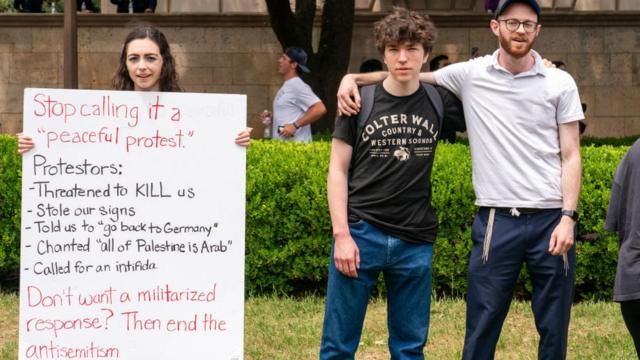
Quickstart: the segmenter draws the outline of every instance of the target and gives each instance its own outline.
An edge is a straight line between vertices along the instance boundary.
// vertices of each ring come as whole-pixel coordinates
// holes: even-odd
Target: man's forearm
[[[369,85],[378,82],[382,81],[388,77],[388,72],[384,71],[377,71],[379,72],[361,73],[357,73],[345,75],[352,78],[356,83],[359,86]],[[420,80],[432,84],[436,85],[436,80],[435,76],[433,72],[421,72],[419,75]]]
[[[389,72],[383,71],[376,71],[378,72],[361,73],[357,73],[345,75],[346,76],[352,77],[358,86],[368,85],[382,81],[387,78]]]
[[[582,169],[579,140],[578,122],[570,124],[564,124],[560,126],[560,141],[562,165],[561,172],[561,189],[563,200],[563,209],[577,209],[581,183],[581,175]]]
[[[344,236],[349,234],[348,222],[347,205],[348,192],[347,183],[347,177],[345,174],[330,172],[328,178],[327,188],[328,194],[328,201],[333,234],[334,238]]]
[[[334,238],[342,238],[349,236],[348,217],[348,171],[351,158],[352,147],[340,140],[332,139],[332,145],[331,156],[327,181],[327,192],[328,202]]]
[[[436,79],[434,73],[432,72],[421,72],[419,75],[420,82],[421,81],[426,82],[433,85],[437,85]]]
[[[320,101],[311,106],[303,115],[302,117],[298,118],[295,122],[299,128],[300,127],[305,126],[313,123],[321,118],[326,112],[326,108],[323,103]]]
[[[561,188],[563,199],[563,209],[577,209],[581,183],[581,158],[579,152],[568,159],[563,160],[562,169]]]

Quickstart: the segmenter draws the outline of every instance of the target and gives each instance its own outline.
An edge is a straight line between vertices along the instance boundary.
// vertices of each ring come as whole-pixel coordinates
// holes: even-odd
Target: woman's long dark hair
[[[129,75],[126,64],[127,56],[127,49],[130,42],[134,40],[143,39],[151,39],[158,47],[163,60],[162,68],[159,80],[160,91],[178,92],[182,91],[177,82],[177,74],[175,66],[175,62],[170,50],[168,42],[163,33],[154,26],[144,25],[136,28],[127,35],[123,46],[117,71],[113,79],[113,86],[115,90],[134,90],[134,84]]]

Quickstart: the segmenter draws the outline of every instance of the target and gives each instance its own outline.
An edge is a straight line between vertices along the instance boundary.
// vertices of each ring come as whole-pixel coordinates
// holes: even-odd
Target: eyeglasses
[[[520,26],[521,24],[526,33],[533,33],[536,29],[538,25],[538,23],[533,21],[520,21],[516,19],[507,19],[503,20],[497,20],[503,22],[507,25],[506,26],[507,30],[514,32],[518,30]]]

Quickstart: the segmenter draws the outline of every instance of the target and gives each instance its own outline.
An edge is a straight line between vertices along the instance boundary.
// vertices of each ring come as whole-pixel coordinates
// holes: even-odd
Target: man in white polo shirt
[[[565,359],[566,355],[569,322],[575,275],[575,228],[581,177],[578,122],[584,118],[576,84],[569,74],[558,69],[544,67],[540,55],[531,49],[540,32],[540,9],[535,0],[501,0],[490,25],[501,46],[491,55],[448,66],[434,73],[423,73],[421,79],[443,86],[462,99],[472,157],[473,183],[479,210],[472,227],[472,248],[468,273],[467,320],[463,359],[493,359],[496,346],[522,264],[526,264],[533,283],[532,308],[540,337],[538,359]],[[370,74],[358,74],[345,77],[339,93],[339,109],[343,114],[359,111],[359,97],[352,82],[366,83],[381,78]]]
[[[273,118],[272,129],[273,139],[296,141],[308,143],[312,141],[311,124],[319,119],[326,113],[326,109],[322,101],[314,94],[312,90],[299,76],[299,71],[309,72],[307,65],[307,54],[303,49],[296,47],[288,47],[278,60],[278,71],[283,77],[284,82],[273,101],[273,117],[267,110],[261,114],[262,121],[267,126]]]

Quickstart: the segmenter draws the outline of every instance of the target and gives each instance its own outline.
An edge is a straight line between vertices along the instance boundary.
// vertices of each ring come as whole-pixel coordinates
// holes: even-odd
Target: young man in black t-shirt
[[[382,270],[384,276],[388,299],[389,350],[393,359],[422,359],[429,327],[432,246],[436,237],[437,215],[431,204],[431,187],[430,176],[441,125],[437,112],[418,78],[421,67],[427,60],[435,35],[435,27],[428,17],[403,9],[398,8],[375,25],[376,44],[391,75],[376,86],[372,111],[363,125],[355,118],[341,117],[337,120],[333,137],[328,180],[328,195],[334,239],[330,269],[320,359],[352,359],[357,349],[370,292]],[[463,122],[460,102],[450,93],[439,89],[444,109],[444,121]]]

